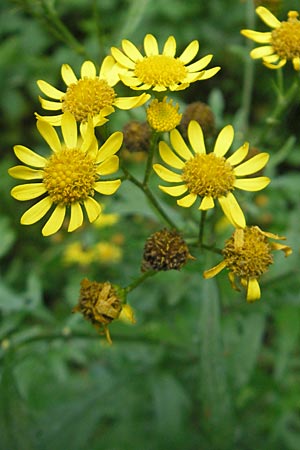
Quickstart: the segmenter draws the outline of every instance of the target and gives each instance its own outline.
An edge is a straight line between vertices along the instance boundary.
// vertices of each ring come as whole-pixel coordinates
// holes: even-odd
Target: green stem
[[[198,241],[200,245],[200,247],[203,247],[203,242],[204,228],[205,224],[206,216],[207,211],[203,210],[201,210],[201,215],[200,219],[199,232]]]
[[[153,132],[151,139],[150,146],[148,154],[147,162],[145,172],[143,183],[143,186],[146,187],[148,183],[152,170],[153,159],[159,136],[159,133]]]
[[[145,271],[141,276],[137,278],[125,288],[124,289],[124,290],[126,293],[127,294],[133,290],[141,284],[148,278],[158,273],[157,271]]]

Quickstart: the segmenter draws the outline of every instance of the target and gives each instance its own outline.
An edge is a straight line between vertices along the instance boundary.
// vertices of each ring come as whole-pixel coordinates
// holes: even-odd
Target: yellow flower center
[[[179,124],[181,120],[182,114],[178,113],[179,105],[174,106],[171,99],[168,104],[165,97],[161,103],[157,99],[153,100],[147,109],[147,119],[149,124],[155,131],[162,132],[167,132],[172,130]]]
[[[274,261],[271,252],[271,247],[266,236],[261,233],[257,227],[253,226],[237,230],[230,239],[227,240],[225,247],[223,250],[224,259],[228,268],[236,275],[242,278],[257,278],[268,270],[269,265]]]
[[[187,74],[187,71],[185,67],[183,62],[178,59],[169,56],[161,55],[154,55],[152,56],[146,57],[141,60],[136,62],[136,66],[134,72],[136,77],[144,83],[151,85],[158,85],[166,87],[183,82]]]
[[[89,115],[93,117],[99,114],[103,108],[112,105],[116,96],[114,89],[108,85],[107,81],[102,79],[97,78],[93,79],[86,78],[80,79],[77,83],[73,83],[68,86],[66,93],[62,101],[62,112],[68,111],[72,113],[76,120],[76,121],[81,122],[87,121]]]
[[[219,157],[212,153],[207,154],[196,154],[194,158],[187,161],[183,170],[183,179],[191,193],[196,194],[202,197],[206,196],[210,196],[214,198],[225,196],[234,189],[235,176],[231,166],[224,157]]]
[[[272,31],[272,36],[271,43],[275,53],[283,59],[292,60],[293,58],[300,57],[300,22],[298,19],[298,15],[299,15],[297,11],[290,11],[288,14],[288,21],[283,21],[280,26]]]
[[[59,152],[52,155],[49,159],[44,169],[43,182],[52,201],[57,204],[68,205],[86,200],[88,196],[93,196],[95,182],[97,178],[96,167],[93,159],[80,150],[81,149],[63,149]]]

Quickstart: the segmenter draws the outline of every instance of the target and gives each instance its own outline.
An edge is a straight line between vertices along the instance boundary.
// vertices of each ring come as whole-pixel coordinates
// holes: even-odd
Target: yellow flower
[[[158,132],[166,132],[170,131],[178,126],[181,120],[182,114],[178,113],[179,106],[178,104],[174,105],[172,99],[167,103],[167,97],[164,97],[163,102],[156,99],[153,100],[148,107],[146,112],[147,116],[147,120],[152,129]]]
[[[249,144],[245,143],[225,160],[225,155],[233,142],[234,132],[232,125],[228,125],[223,128],[217,137],[213,152],[207,154],[202,130],[197,121],[191,121],[188,127],[188,136],[191,148],[187,146],[178,130],[171,131],[170,138],[174,151],[163,140],[159,145],[159,153],[164,162],[176,170],[176,173],[159,164],[154,164],[153,169],[164,181],[176,183],[175,187],[159,186],[161,190],[172,196],[181,198],[177,200],[178,206],[189,207],[193,205],[198,197],[202,198],[199,208],[201,210],[207,210],[214,207],[214,199],[218,199],[220,205],[228,219],[234,226],[243,228],[246,224],[244,215],[232,191],[236,188],[248,191],[258,191],[269,185],[270,179],[266,177],[244,178],[237,178],[253,174],[265,166],[269,158],[268,153],[261,153],[243,163],[241,163],[247,156]]]
[[[101,180],[102,176],[114,174],[119,168],[119,159],[115,154],[120,148],[122,144],[122,132],[114,132],[99,149],[91,121],[89,121],[82,138],[77,135],[77,124],[71,113],[67,112],[62,115],[62,134],[65,142],[62,144],[54,128],[48,122],[37,120],[37,129],[53,151],[48,158],[43,157],[23,145],[16,145],[14,149],[15,155],[27,166],[21,165],[9,169],[9,174],[15,178],[37,182],[19,185],[12,189],[11,195],[18,200],[24,201],[43,197],[21,216],[21,224],[28,225],[35,223],[45,216],[54,205],[53,211],[42,230],[42,235],[47,236],[53,234],[61,228],[67,211],[70,211],[70,219],[68,227],[69,232],[73,231],[82,225],[83,221],[82,205],[85,208],[89,221],[94,222],[101,212],[101,205],[93,198],[95,192],[106,195],[111,195],[118,189],[121,183],[120,179],[112,180]]]
[[[238,289],[235,283],[235,277],[238,277],[243,287],[246,287],[246,297],[248,302],[252,302],[258,300],[261,296],[259,283],[258,280],[261,275],[267,272],[269,265],[273,263],[272,250],[282,250],[286,257],[292,253],[291,248],[285,245],[268,241],[269,238],[279,240],[284,240],[285,238],[271,233],[262,231],[258,226],[251,226],[244,229],[236,229],[231,237],[227,240],[224,248],[222,252],[224,257],[223,261],[216,266],[204,272],[203,276],[207,279],[216,275],[226,267],[229,271],[228,277],[233,288]]]
[[[148,100],[150,96],[146,94],[133,97],[118,97],[114,87],[118,83],[119,79],[116,69],[116,65],[114,60],[111,56],[107,56],[103,61],[99,74],[97,76],[95,65],[90,61],[85,61],[81,67],[81,78],[78,80],[71,67],[67,64],[63,64],[61,70],[62,77],[67,87],[66,92],[62,92],[43,80],[39,80],[37,83],[41,91],[47,96],[56,101],[51,101],[40,98],[41,105],[44,109],[54,111],[71,112],[74,116],[77,122],[85,123],[91,115],[95,127],[103,124],[109,120],[105,117],[113,112],[115,107],[125,110],[134,108],[143,104]],[[52,125],[61,125],[62,114],[54,116],[36,116],[48,122]]]
[[[220,70],[220,66],[207,70],[203,70],[211,61],[213,55],[207,55],[194,63],[189,64],[195,57],[199,48],[199,44],[197,40],[191,42],[179,57],[175,57],[176,51],[176,39],[170,35],[164,45],[162,53],[159,52],[158,44],[156,39],[152,34],[147,34],[144,39],[144,47],[145,55],[144,57],[134,44],[127,40],[122,41],[122,51],[114,47],[111,48],[111,52],[121,69],[119,76],[123,83],[133,89],[140,90],[145,90],[152,89],[155,91],[164,91],[168,89],[174,91],[186,89],[191,83],[201,79],[204,80],[213,77]]]
[[[291,60],[295,70],[300,71],[300,22],[298,18],[299,15],[297,11],[289,11],[288,16],[288,20],[280,22],[267,8],[260,6],[256,8],[256,12],[263,21],[273,30],[269,32],[261,32],[245,29],[241,30],[242,34],[255,42],[267,45],[255,48],[250,52],[250,56],[254,59],[262,58],[264,65],[271,69],[278,69],[286,64],[287,60]]]

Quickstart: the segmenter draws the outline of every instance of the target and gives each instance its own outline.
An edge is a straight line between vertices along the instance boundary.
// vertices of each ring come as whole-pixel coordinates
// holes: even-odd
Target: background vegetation
[[[0,381],[0,450],[227,450],[298,450],[300,446],[300,346],[299,208],[300,188],[299,110],[300,90],[273,123],[267,121],[281,97],[274,88],[278,74],[249,59],[249,42],[239,34],[242,28],[268,30],[255,16],[253,2],[240,0],[180,1],[121,0],[17,1],[2,0],[0,6],[1,183],[0,222],[0,331],[2,371]],[[246,304],[243,294],[231,290],[225,273],[210,281],[202,280],[202,270],[218,262],[213,255],[203,256],[182,270],[160,273],[132,291],[129,300],[136,312],[137,324],[133,326],[117,322],[111,326],[113,346],[108,346],[82,317],[70,313],[77,302],[80,280],[85,277],[99,281],[109,280],[122,286],[129,284],[139,273],[145,239],[161,225],[141,193],[125,182],[116,196],[105,204],[105,213],[118,215],[115,224],[86,226],[69,236],[64,230],[50,238],[42,238],[39,224],[25,228],[19,224],[20,215],[28,206],[11,199],[9,191],[16,182],[7,175],[7,168],[15,164],[12,148],[17,143],[38,150],[44,145],[35,127],[34,111],[40,112],[36,80],[43,79],[63,89],[60,68],[63,63],[69,63],[78,75],[83,60],[91,58],[98,66],[112,45],[117,46],[124,37],[140,45],[146,32],[154,34],[162,44],[170,34],[175,36],[180,52],[193,39],[200,40],[200,55],[214,54],[213,64],[223,68],[218,75],[179,94],[177,99],[183,107],[195,99],[209,103],[214,112],[218,129],[233,122],[239,140],[246,139],[272,155],[267,173],[273,181],[263,194],[247,198],[243,204],[252,222],[269,231],[286,236],[294,254],[287,259],[279,254],[262,283],[262,299],[253,305]],[[88,251],[100,243],[111,244],[107,253],[102,249],[89,263],[66,256],[78,241]],[[144,109],[129,113],[119,112],[110,123],[111,131],[121,129],[131,117],[144,120]],[[289,9],[299,9],[299,1],[286,1],[278,2],[277,16],[283,21]],[[284,86],[288,89],[297,75],[289,65],[283,70]],[[166,206],[176,220],[182,220],[171,200]],[[60,19],[70,31],[70,36],[60,27]],[[138,173],[140,165],[131,161],[133,170]]]

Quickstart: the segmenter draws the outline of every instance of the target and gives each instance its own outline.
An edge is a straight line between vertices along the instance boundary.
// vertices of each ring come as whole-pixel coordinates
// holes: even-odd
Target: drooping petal
[[[179,132],[179,131],[175,129],[171,131],[170,136],[170,140],[173,147],[178,155],[186,161],[192,159],[190,158],[194,158],[192,153],[186,144],[182,136]]]
[[[67,148],[72,149],[76,148],[77,144],[77,124],[75,119],[73,115],[69,112],[65,112],[62,117],[61,128],[62,126],[62,132],[65,144],[66,144]]]
[[[40,133],[44,139],[48,144],[53,151],[58,153],[61,149],[61,144],[58,136],[56,131],[55,130],[52,125],[51,125],[47,122],[38,119],[37,123],[37,127]]]
[[[91,223],[95,221],[98,217],[101,212],[102,209],[100,205],[96,200],[91,197],[89,197],[84,201],[84,205],[87,213],[88,218]]]
[[[177,200],[177,204],[182,207],[188,207],[192,206],[195,202],[197,198],[197,194],[190,193],[188,194],[182,198]]]
[[[281,26],[281,22],[271,13],[271,11],[266,8],[262,6],[260,6],[256,8],[256,12],[259,17],[263,20],[265,24],[272,28],[277,28]]]
[[[61,74],[64,81],[67,86],[78,82],[77,78],[74,73],[71,67],[67,64],[63,64],[61,68]]]
[[[39,100],[41,104],[42,108],[50,111],[54,111],[61,110],[62,106],[62,103],[60,102],[55,102],[44,99],[43,98],[39,96]]]
[[[75,230],[81,226],[83,222],[83,214],[81,206],[79,203],[75,203],[71,205],[71,211],[70,220],[68,228],[68,232],[71,232]]]
[[[184,63],[185,64],[187,64],[194,59],[198,52],[199,48],[199,42],[196,40],[195,40],[190,43],[179,57],[178,59]]]
[[[47,162],[47,160],[43,157],[34,152],[30,149],[24,146],[20,145],[15,145],[14,148],[14,152],[18,159],[22,162],[28,165],[39,168],[43,168]]]
[[[96,78],[96,69],[94,63],[91,61],[86,61],[82,64],[81,69],[81,77],[82,79],[87,78],[93,79]]]
[[[257,178],[240,179],[236,179],[233,186],[242,190],[251,191],[258,191],[263,189],[269,184],[271,180],[267,177],[255,177]]]
[[[123,133],[119,131],[115,132],[106,140],[104,144],[100,147],[98,157],[95,163],[99,163],[110,157],[117,152],[120,148],[122,144],[123,140]]]
[[[211,278],[215,276],[219,273],[226,267],[226,263],[225,261],[221,261],[219,264],[203,272],[203,276],[206,280],[207,279]]]
[[[63,223],[65,215],[66,210],[66,206],[59,204],[58,204],[52,213],[50,217],[44,226],[42,230],[43,237],[44,236],[48,236],[53,234],[57,232],[61,227]]]
[[[97,173],[100,175],[109,175],[114,173],[118,170],[119,166],[119,160],[118,156],[114,155],[108,158],[99,165],[97,169]]]
[[[252,174],[257,172],[261,170],[267,163],[269,159],[269,154],[267,153],[259,153],[250,159],[246,161],[240,165],[234,168],[234,174],[237,176],[243,176]]]
[[[160,54],[159,53],[158,44],[156,38],[151,34],[147,34],[144,39],[144,47],[145,53],[147,57]]]
[[[220,132],[216,140],[213,152],[216,156],[221,157],[225,155],[228,151],[232,144],[234,136],[234,130],[232,126],[230,125],[226,125]]]
[[[213,55],[211,54],[209,54],[207,55],[196,62],[187,66],[186,67],[189,72],[197,72],[201,70],[207,66],[210,62],[213,57]]]
[[[191,145],[195,153],[204,154],[206,153],[206,151],[203,132],[201,127],[197,121],[193,120],[189,123],[188,130],[188,137]]]
[[[37,84],[39,88],[43,93],[49,97],[57,100],[61,100],[65,93],[57,89],[50,84],[42,80],[38,80],[37,83]]]
[[[133,89],[148,89],[152,86],[150,85],[146,85],[138,86],[142,83],[139,79],[129,75],[128,72],[126,75],[121,73],[119,75],[120,80],[127,86],[131,87]],[[144,87],[144,86],[148,86],[149,87]]]
[[[271,32],[259,32],[247,29],[243,29],[242,31],[241,29],[241,34],[246,37],[252,40],[257,43],[270,43],[271,41],[271,36],[272,38]]]
[[[169,56],[170,57],[175,57],[176,51],[176,41],[174,37],[175,36],[169,36],[167,40],[164,45],[163,51],[163,55]]]
[[[287,60],[285,59],[281,59],[278,63],[274,64],[269,63],[265,61],[265,57],[264,56],[263,61],[264,66],[268,67],[269,68],[274,70],[275,68],[275,70],[279,69],[284,66],[287,62]]]
[[[249,143],[247,142],[245,142],[242,146],[237,149],[232,155],[227,158],[227,162],[232,166],[234,166],[238,164],[242,161],[244,160],[248,153],[249,149]]]
[[[98,192],[104,195],[111,195],[115,193],[121,184],[121,180],[117,179],[119,180],[105,181],[100,181],[95,183],[94,189]]]
[[[20,223],[23,225],[30,225],[37,222],[43,217],[45,216],[51,207],[53,203],[49,196],[47,196],[34,205],[23,214],[21,218]]]
[[[17,179],[30,180],[38,179],[42,179],[43,177],[43,171],[30,168],[22,165],[18,165],[18,166],[13,167],[8,170],[9,175]]]
[[[133,70],[135,69],[135,62],[134,62],[125,55],[124,54],[124,53],[117,48],[116,47],[112,47],[111,50],[112,55],[117,62],[119,64],[123,67]]]
[[[244,214],[239,205],[237,201],[232,193],[229,193],[227,196],[219,197],[218,200],[223,211],[225,215],[232,224],[236,227],[241,228],[245,228],[246,224]]]
[[[159,185],[159,188],[164,192],[171,196],[176,197],[180,196],[185,193],[188,189],[186,185],[172,186],[165,186]]]
[[[214,201],[213,197],[209,196],[205,196],[202,200],[199,209],[201,210],[205,210],[212,209],[214,206]]]
[[[153,167],[154,170],[157,174],[161,178],[165,181],[170,182],[182,182],[182,176],[170,170],[159,164],[154,164]]]
[[[30,184],[25,184],[16,186],[11,190],[11,194],[14,198],[18,200],[23,201],[34,199],[42,195],[47,192],[44,184],[42,183],[32,183]]]
[[[122,47],[124,52],[131,60],[135,62],[139,61],[143,59],[143,57],[139,50],[137,48],[131,41],[125,39],[123,40],[122,41]]]
[[[49,123],[50,125],[55,126],[60,126],[61,124],[61,122],[62,114],[57,115],[53,116],[42,116],[37,113],[35,113],[36,118],[39,120],[45,121]]]
[[[183,161],[177,156],[175,154],[163,140],[159,144],[159,153],[164,162],[173,167],[177,169],[182,169],[185,165]],[[171,131],[171,137],[173,133]]]
[[[294,69],[294,70],[299,71],[300,69],[300,57],[296,56],[298,57],[294,57],[292,60],[292,62]]]
[[[255,278],[251,278],[248,280],[247,287],[247,293],[246,298],[248,302],[252,302],[260,299],[261,295],[260,287],[257,279]]]
[[[272,54],[274,55],[271,55],[263,57],[263,62],[270,63],[276,63],[278,62],[280,58],[277,54]]]
[[[260,47],[254,48],[250,53],[251,58],[256,59],[262,58],[266,56],[272,55],[274,52],[274,50],[272,46],[262,46]]]

